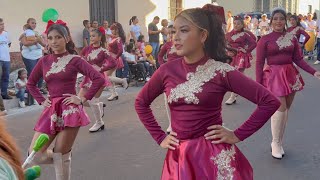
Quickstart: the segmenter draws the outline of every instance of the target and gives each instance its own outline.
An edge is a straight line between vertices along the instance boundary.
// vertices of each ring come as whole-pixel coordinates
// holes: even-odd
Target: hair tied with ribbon
[[[211,13],[216,14],[219,16],[223,24],[226,24],[224,9],[222,6],[219,6],[215,4],[207,4],[205,5],[201,8]]]
[[[101,26],[101,27],[98,28],[98,30],[99,30],[101,34],[105,34],[105,28]]]
[[[52,25],[57,24],[61,25],[65,27],[67,27],[67,23],[61,20],[58,20],[55,22],[51,20],[49,20],[46,27],[45,33],[47,34],[48,32],[48,30]]]

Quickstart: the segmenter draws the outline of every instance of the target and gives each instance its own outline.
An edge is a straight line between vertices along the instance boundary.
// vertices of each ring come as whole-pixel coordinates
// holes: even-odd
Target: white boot
[[[164,98],[166,111],[169,123],[169,125],[167,129],[167,131],[169,134],[172,130],[171,123],[171,113],[168,105],[167,98],[166,94],[164,92]]]
[[[91,108],[96,122],[95,123],[89,130],[91,132],[96,132],[100,130],[103,130],[104,128],[104,123],[102,119],[102,110],[100,108],[100,104],[102,103],[98,102],[95,102],[100,100],[97,98],[95,98],[91,104],[90,102],[90,106]]]
[[[70,180],[71,170],[71,151],[68,153],[63,155],[60,153],[53,153],[53,159],[56,176],[56,180]]]
[[[282,159],[281,147],[280,140],[280,135],[283,125],[283,124],[285,120],[285,112],[277,111],[272,115],[271,119],[271,123],[272,141],[271,145],[272,151],[272,156],[277,159]]]
[[[285,153],[283,147],[283,139],[285,131],[285,129],[287,124],[288,118],[288,110],[286,110],[285,113],[284,122],[282,126],[282,128],[280,134],[280,141],[281,149],[281,153],[284,157]]]
[[[231,94],[229,98],[225,103],[227,105],[231,105],[235,103],[236,103],[236,94],[232,92],[231,93]]]
[[[118,93],[116,91],[114,86],[113,86],[109,88],[109,90],[111,94],[111,95],[108,99],[107,97],[108,101],[111,101],[118,100],[119,96],[118,98]]]
[[[117,77],[111,76],[109,76],[110,81],[116,84],[120,84],[124,87],[123,88],[127,89],[128,87],[127,79],[125,78],[122,79]]]

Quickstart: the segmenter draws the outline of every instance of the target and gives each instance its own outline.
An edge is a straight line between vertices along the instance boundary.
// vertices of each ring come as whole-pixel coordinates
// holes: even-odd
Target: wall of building
[[[233,14],[234,15],[238,14],[242,12],[252,12],[254,8],[254,0],[241,0],[241,2],[239,1],[236,2],[231,0],[216,0],[216,1],[219,5],[224,7],[225,11],[226,12],[230,10]]]
[[[12,41],[12,45],[11,50],[13,52],[19,51],[19,43],[18,39],[23,31],[22,27],[26,22],[28,18],[32,17],[37,20],[37,26],[36,31],[42,33],[45,29],[46,23],[42,22],[42,14],[45,9],[50,8],[54,8],[58,11],[60,16],[59,18],[67,22],[72,34],[72,37],[77,47],[82,46],[82,32],[83,28],[82,21],[85,19],[89,19],[89,0],[30,0],[26,1],[6,0],[1,0],[0,10],[1,14],[0,16],[4,19],[5,23],[5,29],[10,33],[10,37]]]
[[[129,25],[129,21],[132,16],[137,16],[139,20],[139,25],[140,25],[142,29],[142,33],[147,37],[147,28],[148,24],[152,21],[155,16],[159,16],[161,20],[162,19],[168,19],[169,13],[169,7],[170,5],[169,0],[137,0],[133,1],[123,0],[118,0],[116,5],[117,11],[116,17],[117,21],[121,23],[123,25],[124,29],[127,34],[129,33],[130,26]],[[201,7],[205,4],[211,2],[211,0],[183,0],[183,8]],[[160,22],[157,28],[161,28]]]
[[[316,11],[318,12],[320,8],[319,5],[320,7],[320,0],[299,0],[298,10],[298,14],[305,14],[309,13],[309,10],[308,5],[312,5],[312,13]]]

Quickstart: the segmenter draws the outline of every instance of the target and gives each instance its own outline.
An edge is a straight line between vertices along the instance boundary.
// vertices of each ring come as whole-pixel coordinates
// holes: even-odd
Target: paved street
[[[117,102],[107,102],[105,96],[103,99],[107,104],[104,120],[107,126],[105,130],[101,132],[93,134],[88,133],[89,126],[82,128],[77,139],[73,149],[72,176],[72,180],[156,180],[160,178],[162,165],[165,154],[165,150],[161,149],[153,140],[138,119],[134,109],[134,100],[140,88],[132,87],[122,94]],[[320,179],[320,133],[319,129],[320,125],[319,111],[320,103],[320,81],[305,73],[302,73],[306,84],[305,88],[302,92],[298,93],[289,115],[289,121],[285,137],[285,145],[286,155],[283,160],[276,160],[271,157],[270,148],[271,135],[269,122],[257,133],[238,145],[251,163],[254,169],[256,180],[316,180]],[[41,107],[35,107],[26,111],[18,110],[9,112],[10,114],[7,118],[7,123],[9,130],[17,140],[24,157],[32,137],[33,133],[32,129],[41,111]],[[240,97],[235,106],[223,106],[223,118],[227,127],[233,129],[237,127],[248,117],[255,107],[252,103]],[[152,106],[155,114],[162,127],[165,129],[168,123],[163,102],[163,97],[159,97]],[[54,170],[52,165],[43,168],[42,180],[54,180]],[[253,68],[248,74],[252,77]],[[320,66],[316,66],[319,71]],[[92,114],[88,110],[90,117]]]

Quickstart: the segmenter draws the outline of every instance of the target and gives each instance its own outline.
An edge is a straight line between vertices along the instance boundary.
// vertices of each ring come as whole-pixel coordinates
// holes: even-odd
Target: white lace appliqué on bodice
[[[198,104],[199,100],[196,96],[196,94],[202,92],[203,90],[202,86],[207,82],[208,82],[216,76],[218,72],[225,76],[227,72],[235,70],[235,68],[226,63],[219,62],[212,59],[209,59],[204,65],[200,65],[197,67],[195,72],[191,72],[186,75],[186,77],[187,81],[183,83],[176,86],[175,88],[171,89],[170,93],[168,97],[168,103],[177,102],[179,98],[184,98],[185,103],[189,104],[193,103],[194,104]]]
[[[281,50],[292,45],[293,45],[292,40],[295,36],[291,31],[290,33],[286,33],[283,37],[283,35],[278,38],[276,42],[279,48],[279,50]]]
[[[88,59],[86,60],[90,61],[95,60],[98,56],[101,51],[102,51],[107,54],[109,55],[109,52],[105,49],[101,47],[92,51],[88,54]]]
[[[231,38],[234,42],[235,41],[242,36],[246,35],[245,34],[245,32],[240,32],[242,33],[233,34],[235,35],[231,36]]]
[[[81,56],[73,55],[70,54],[59,58],[58,57],[58,61],[57,62],[53,62],[50,69],[46,74],[46,77],[50,76],[49,75],[58,73],[62,71],[64,72],[65,70],[66,65],[75,57],[79,57]]]

